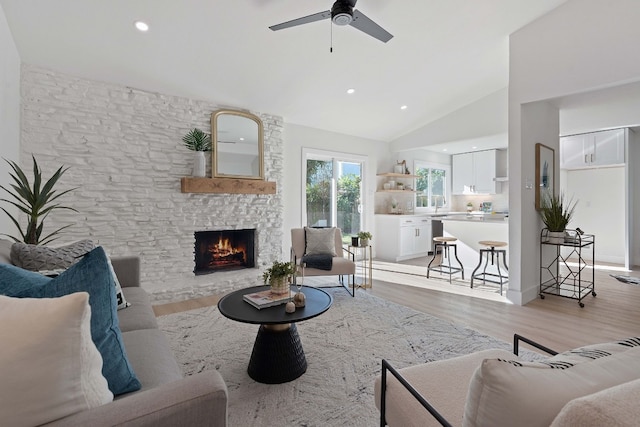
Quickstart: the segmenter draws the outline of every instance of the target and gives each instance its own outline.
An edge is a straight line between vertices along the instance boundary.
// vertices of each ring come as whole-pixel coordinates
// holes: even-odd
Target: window
[[[427,208],[430,209],[449,207],[450,191],[448,183],[448,179],[450,168],[448,165],[438,164],[419,161],[415,161],[414,164],[415,175],[417,175],[416,182],[416,209],[418,210]]]
[[[365,158],[359,156],[315,150],[305,149],[303,154],[305,175],[305,181],[303,199],[305,207],[303,211],[303,223],[312,227],[326,227],[335,226],[341,229],[345,239],[361,231],[363,222],[363,185],[362,180]]]

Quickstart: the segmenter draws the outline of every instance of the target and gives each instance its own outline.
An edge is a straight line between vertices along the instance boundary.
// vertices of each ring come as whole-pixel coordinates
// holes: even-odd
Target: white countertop
[[[424,214],[420,213],[386,214],[377,214],[377,215],[397,217],[404,217],[409,216],[430,218],[434,220],[449,221],[483,222],[508,222],[508,214],[500,213],[484,213],[479,211],[475,211],[471,213],[461,212],[445,212],[436,214],[434,213],[428,213]]]

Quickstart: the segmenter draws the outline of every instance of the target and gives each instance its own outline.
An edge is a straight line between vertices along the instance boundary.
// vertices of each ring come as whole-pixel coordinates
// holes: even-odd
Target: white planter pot
[[[193,164],[193,170],[192,175],[195,177],[206,177],[206,161],[205,152],[201,151],[197,151],[194,153]]]
[[[559,244],[563,244],[564,242],[565,236],[565,232],[564,231],[558,232],[553,232],[549,231],[548,234],[548,238],[547,242],[550,243]]]

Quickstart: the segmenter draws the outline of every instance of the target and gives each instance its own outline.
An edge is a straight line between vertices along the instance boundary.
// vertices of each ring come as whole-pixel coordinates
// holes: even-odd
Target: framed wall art
[[[535,148],[535,174],[535,208],[539,211],[546,193],[553,198],[554,192],[554,187],[555,153],[554,149],[540,143],[536,143]]]

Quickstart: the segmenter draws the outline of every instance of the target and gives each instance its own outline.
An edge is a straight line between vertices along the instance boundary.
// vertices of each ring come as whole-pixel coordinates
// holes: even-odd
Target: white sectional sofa
[[[586,427],[617,426],[638,426],[640,418],[640,338],[636,337],[608,343],[586,346],[559,354],[515,334],[514,341],[514,354],[504,350],[487,350],[446,360],[432,362],[396,370],[383,360],[383,374],[375,382],[376,405],[381,411],[381,426],[401,427],[424,426],[504,427],[575,426]],[[519,340],[523,340],[541,349],[551,351],[552,356],[538,362],[526,362],[517,357]]]

